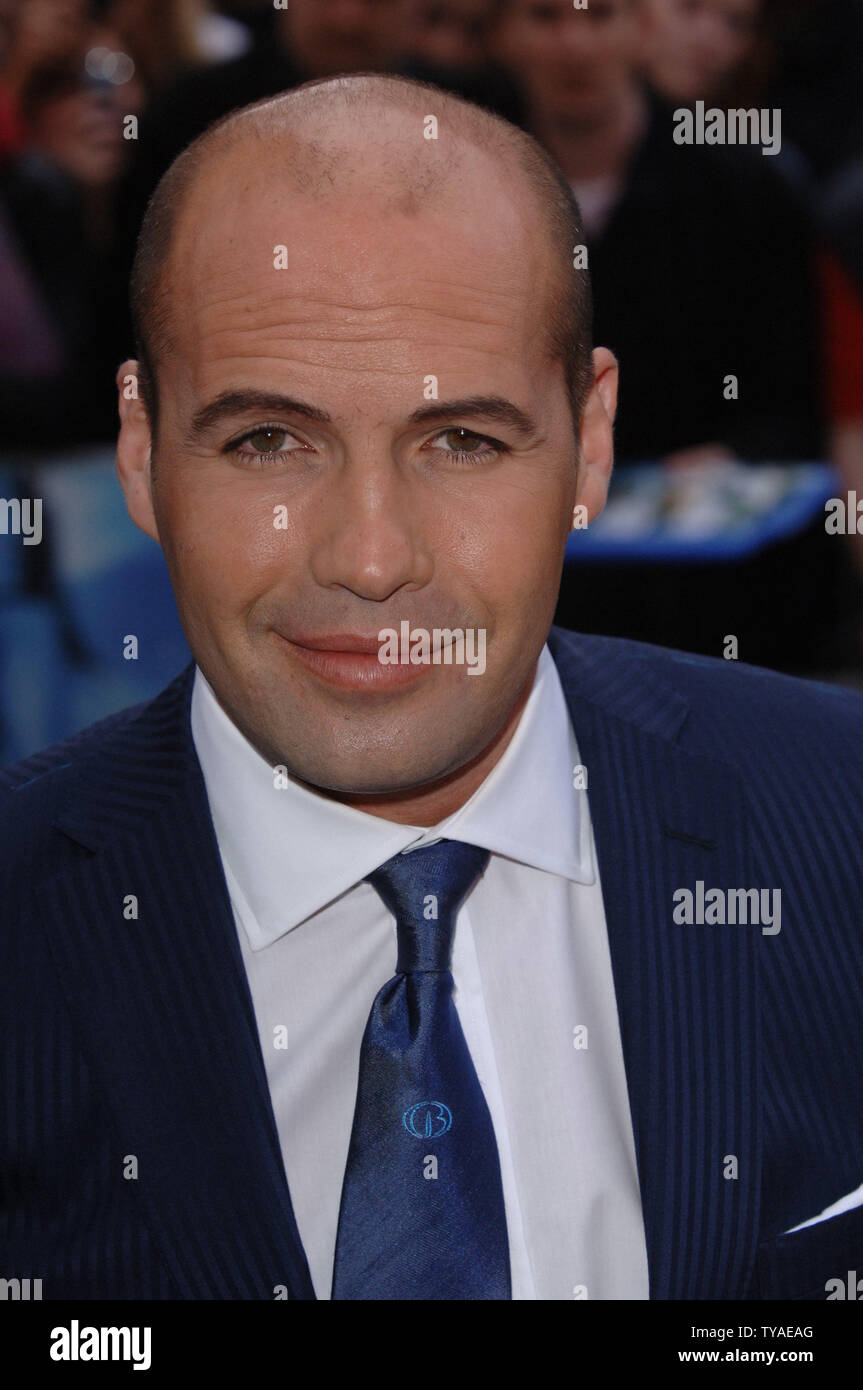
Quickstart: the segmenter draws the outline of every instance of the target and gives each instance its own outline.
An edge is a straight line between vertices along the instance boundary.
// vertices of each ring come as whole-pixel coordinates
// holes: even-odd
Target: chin
[[[299,764],[287,762],[292,774],[310,786],[326,792],[346,795],[379,796],[392,796],[416,791],[446,776],[447,769],[410,766],[394,762],[382,762],[379,754],[374,756],[349,759],[329,758],[320,763]]]
[[[279,760],[288,767],[290,774],[313,788],[336,795],[389,797],[417,792],[453,775],[471,759],[472,750],[453,749],[447,758],[446,750],[436,749],[434,761],[422,757],[422,743],[414,743],[412,757],[410,747],[347,749],[342,754],[331,746],[311,745],[317,756],[283,757]]]

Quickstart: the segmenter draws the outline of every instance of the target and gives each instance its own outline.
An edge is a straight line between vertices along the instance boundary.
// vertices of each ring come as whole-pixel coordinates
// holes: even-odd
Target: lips
[[[377,633],[366,635],[352,633],[312,634],[299,634],[289,638],[276,631],[277,641],[286,648],[293,659],[329,686],[355,692],[382,693],[415,684],[427,677],[431,666],[425,665],[384,664],[378,659],[381,646]]]
[[[377,654],[381,644],[377,632],[366,636],[358,634],[344,633],[337,633],[325,635],[296,635],[289,639],[293,644],[314,651],[341,652]]]

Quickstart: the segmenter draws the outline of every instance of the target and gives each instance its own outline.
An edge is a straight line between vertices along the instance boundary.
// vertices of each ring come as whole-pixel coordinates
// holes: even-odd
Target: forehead
[[[253,161],[241,147],[213,164],[194,186],[176,232],[168,281],[178,355],[199,385],[251,358],[290,362],[303,369],[315,364],[345,373],[422,374],[437,372],[442,361],[466,372],[506,353],[514,359],[537,352],[537,336],[542,333],[551,255],[534,201],[480,150],[463,149],[450,181],[430,180],[423,196],[413,201],[399,182],[383,185],[384,167],[371,159],[335,184],[326,177],[314,188],[301,188],[283,153],[257,148]],[[417,159],[422,159],[421,131]]]

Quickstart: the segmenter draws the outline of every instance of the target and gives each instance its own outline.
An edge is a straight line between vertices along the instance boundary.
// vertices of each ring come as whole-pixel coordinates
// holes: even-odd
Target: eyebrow
[[[332,423],[332,417],[325,411],[304,401],[283,394],[249,390],[235,390],[222,393],[199,410],[192,418],[187,433],[188,442],[195,442],[222,420],[252,411],[268,413],[293,414],[318,423]],[[507,426],[524,439],[535,435],[538,427],[534,419],[515,404],[498,395],[475,395],[447,401],[435,401],[414,410],[408,418],[408,423],[417,424],[457,416],[481,417]]]

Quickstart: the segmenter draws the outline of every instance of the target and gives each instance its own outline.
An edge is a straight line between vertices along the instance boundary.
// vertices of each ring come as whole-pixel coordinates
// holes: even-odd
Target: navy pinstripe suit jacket
[[[635,1137],[653,1298],[826,1298],[825,1282],[863,1267],[863,1207],[786,1235],[863,1182],[863,697],[734,663],[552,629],[550,639],[588,776]],[[192,665],[153,701],[119,714],[0,775],[2,914],[0,993],[5,1109],[0,1154],[0,1278],[42,1278],[44,1298],[271,1299],[280,1285],[294,1298],[314,1297],[287,1189],[254,1016],[189,719]],[[701,880],[708,887],[781,889],[781,932],[766,936],[758,925],[680,925],[673,920],[673,894]],[[124,899],[136,895],[139,919],[125,920]]]

